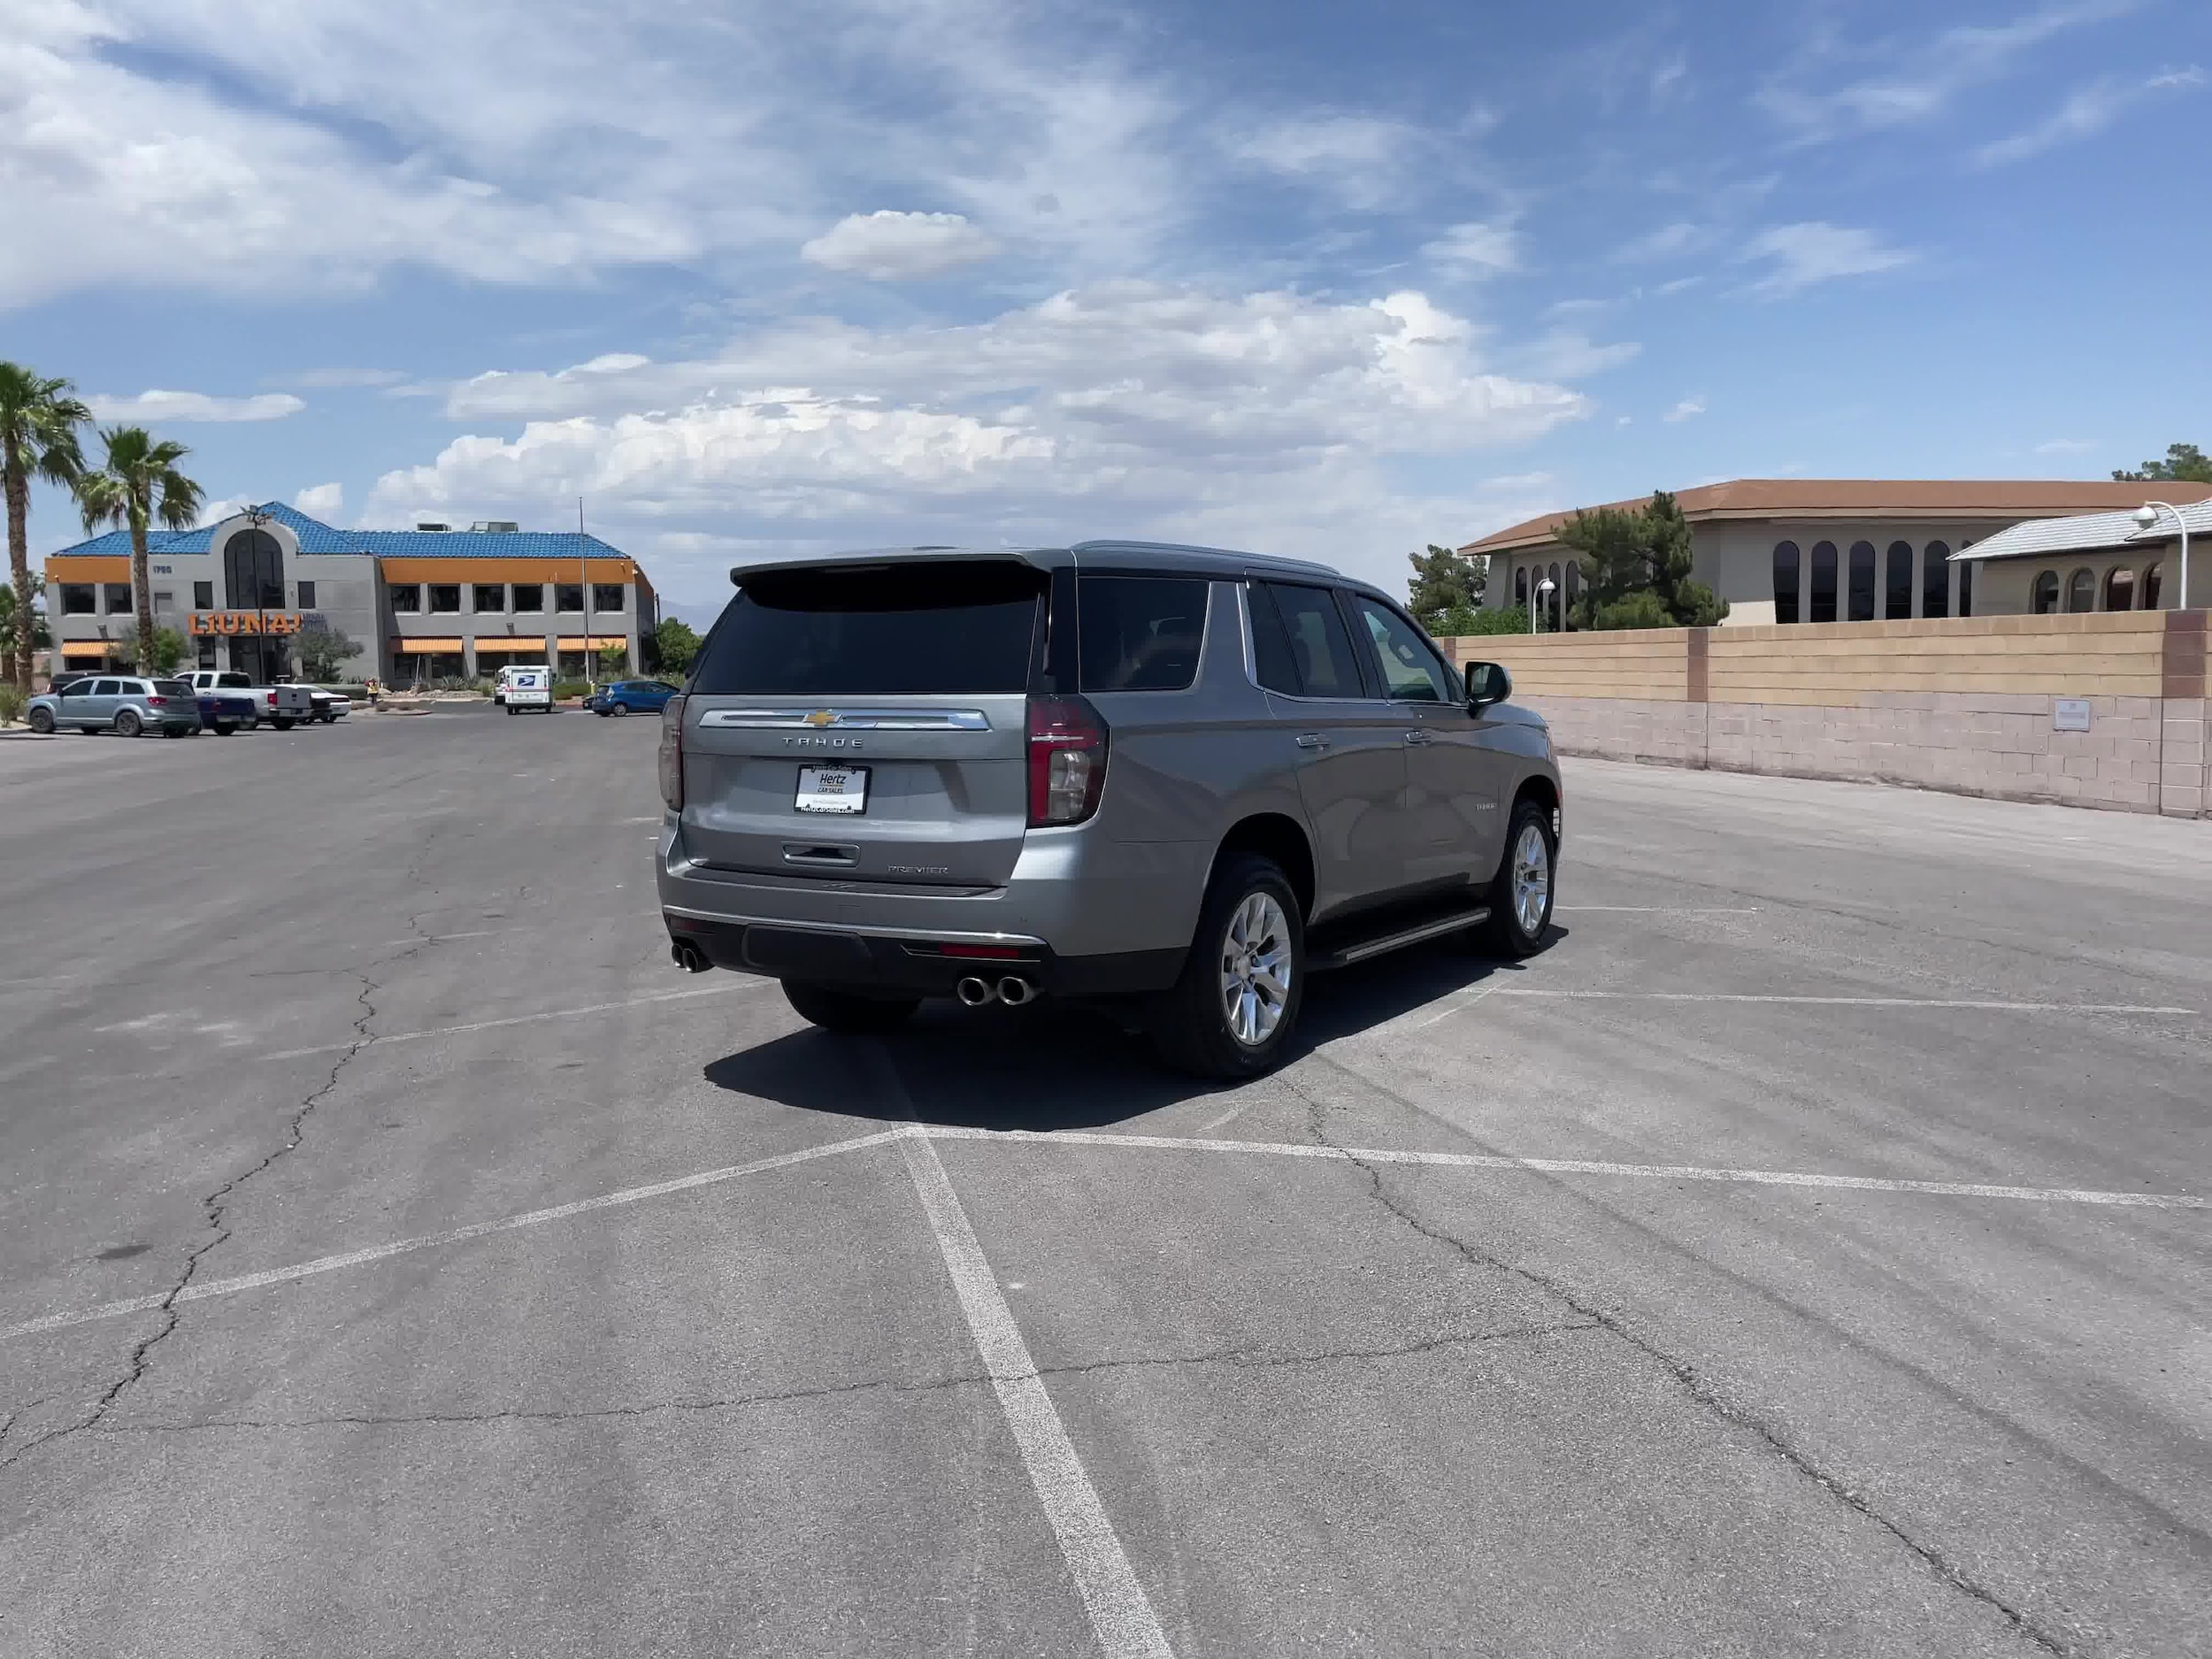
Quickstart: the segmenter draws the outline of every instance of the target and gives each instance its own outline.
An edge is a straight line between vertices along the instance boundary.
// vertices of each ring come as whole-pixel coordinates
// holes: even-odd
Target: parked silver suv
[[[104,674],[81,676],[58,682],[53,689],[32,698],[27,706],[27,719],[34,732],[46,734],[65,727],[88,732],[109,730],[132,738],[156,729],[167,738],[195,734],[202,728],[196,697],[191,687],[180,679]]]
[[[1089,542],[1015,552],[914,549],[732,571],[738,591],[704,642],[686,691],[663,714],[658,889],[677,963],[775,975],[802,1016],[836,1031],[884,1031],[932,995],[1021,1003],[1041,995],[1135,1000],[1165,1058],[1203,1076],[1253,1076],[1280,1061],[1310,974],[1447,933],[1475,933],[1508,956],[1535,950],[1549,918],[1563,803],[1545,723],[1512,704],[1503,668],[1471,663],[1462,677],[1393,599],[1317,565],[1168,545]]]

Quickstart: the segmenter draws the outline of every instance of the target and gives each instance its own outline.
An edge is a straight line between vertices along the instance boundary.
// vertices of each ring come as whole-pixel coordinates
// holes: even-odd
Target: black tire
[[[919,997],[876,998],[786,979],[781,986],[792,1008],[810,1024],[844,1034],[880,1034],[895,1029],[905,1023],[919,1005]]]
[[[236,722],[218,723],[212,729],[218,736],[226,736],[233,735],[239,729]]]
[[[1194,1076],[1232,1079],[1261,1076],[1281,1064],[1297,1022],[1307,974],[1302,917],[1295,893],[1279,865],[1257,855],[1240,853],[1221,859],[1210,882],[1192,946],[1177,985],[1155,1001],[1146,1023],[1156,1050],[1168,1065]],[[1254,1042],[1233,1030],[1225,996],[1225,971],[1240,949],[1265,945],[1277,933],[1240,943],[1232,928],[1249,902],[1263,897],[1271,901],[1288,971],[1286,991],[1274,1007],[1274,1023]],[[1255,983],[1255,1011],[1271,1002]]]
[[[1524,958],[1540,949],[1550,919],[1555,892],[1556,841],[1553,833],[1550,812],[1537,800],[1525,797],[1517,803],[1509,819],[1504,855],[1486,897],[1492,916],[1480,930],[1479,943],[1491,953],[1513,959]],[[1520,890],[1518,872],[1525,837],[1532,829],[1540,846],[1542,895],[1532,928],[1525,926],[1516,895]]]
[[[514,706],[508,704],[505,708],[505,713],[511,718],[520,711]]]
[[[628,705],[625,703],[617,703],[611,705],[608,712],[612,716],[618,718],[626,717],[630,711]]]
[[[29,728],[35,733],[42,735],[51,735],[55,730],[55,721],[51,710],[44,708],[33,709],[28,717]]]
[[[184,727],[165,726],[162,729],[162,736],[165,739],[180,739],[189,734]]]
[[[270,723],[279,732],[288,731],[295,722],[291,717],[278,716],[273,717]]]
[[[117,733],[127,738],[135,738],[142,734],[142,720],[136,711],[127,708],[121,710],[115,716],[113,725]]]

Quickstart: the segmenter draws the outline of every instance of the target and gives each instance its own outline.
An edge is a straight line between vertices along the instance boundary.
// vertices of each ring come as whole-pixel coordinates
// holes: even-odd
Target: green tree
[[[1466,618],[1468,626],[1453,627],[1453,634],[1462,636],[1481,636],[1525,634],[1530,629],[1530,616],[1526,606],[1514,606],[1497,609],[1484,609],[1469,613]]]
[[[1729,607],[1706,586],[1692,580],[1693,551],[1690,528],[1673,495],[1659,490],[1642,509],[1606,508],[1579,512],[1559,533],[1559,541],[1577,553],[1585,588],[1571,613],[1576,627],[1601,630],[1672,626],[1711,626],[1727,615]]]
[[[598,654],[599,672],[607,679],[618,678],[627,671],[627,648],[618,646],[603,648]]]
[[[19,610],[16,589],[10,586],[0,586],[0,664],[13,664],[19,652],[27,653],[50,648],[52,641],[44,612],[35,605],[29,613],[29,636],[27,641],[20,636],[16,626]],[[44,591],[44,578],[34,575],[28,580],[34,600]]]
[[[362,656],[364,647],[340,630],[325,627],[304,629],[297,635],[296,646],[303,678],[313,682],[329,682],[337,678],[341,663]]]
[[[175,673],[187,651],[188,643],[184,635],[173,628],[161,627],[154,631],[151,645],[151,673],[166,677]]]
[[[666,618],[658,624],[652,637],[657,654],[658,672],[681,676],[687,675],[695,659],[702,642],[700,637],[689,626],[676,618]]]
[[[91,419],[88,406],[74,397],[69,380],[42,377],[19,364],[0,360],[0,477],[4,475],[13,609],[18,615],[32,615],[34,591],[27,547],[30,481],[36,477],[65,488],[72,486],[82,465],[76,428]],[[27,637],[18,640],[0,665],[20,691],[28,695],[33,647]]]
[[[146,534],[155,519],[172,530],[189,529],[196,519],[204,496],[201,487],[175,468],[190,451],[172,441],[156,441],[143,427],[117,426],[100,432],[105,455],[98,470],[81,472],[74,486],[87,534],[97,534],[103,526],[125,526],[130,534],[134,600],[138,634],[136,660],[142,664],[154,661],[156,654]]]
[[[2181,481],[2212,483],[2212,457],[2207,457],[2194,443],[2170,443],[2164,460],[2147,460],[2138,471],[2115,470],[2111,477],[2116,481]]]
[[[1447,618],[1454,613],[1478,611],[1481,607],[1486,586],[1487,559],[1476,560],[1442,545],[1428,544],[1425,552],[1408,556],[1414,572],[1409,588],[1408,610],[1433,636],[1448,631]],[[1451,627],[1448,632],[1468,632]]]

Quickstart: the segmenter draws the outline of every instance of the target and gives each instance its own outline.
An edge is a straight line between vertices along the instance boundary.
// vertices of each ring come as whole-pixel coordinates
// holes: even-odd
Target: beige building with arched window
[[[2139,526],[2133,511],[2108,511],[2023,523],[1988,539],[1956,557],[1980,567],[1976,583],[1989,598],[1989,613],[2041,615],[2185,608],[2181,582],[2181,515],[2192,542],[2187,605],[2200,608],[2212,600],[2212,499],[2174,502],[2175,511],[2158,511],[2149,529]],[[2206,488],[2162,481],[2127,487],[2164,499]]]
[[[2009,556],[1988,557],[1986,544],[2032,522],[2088,515],[2135,527],[2127,516],[2150,495],[2181,504],[2212,502],[2212,485],[2108,480],[1740,480],[1681,490],[1676,498],[1692,530],[1694,575],[1731,605],[1724,625],[1897,619],[2017,613],[2032,611],[2033,572],[2020,572]],[[1557,535],[1571,511],[1527,520],[1459,549],[1490,560],[1486,604],[1494,610],[1526,604],[1545,579],[1552,580],[1550,626],[1559,626],[1579,588],[1580,572]],[[2134,555],[2117,549],[2109,559],[2084,559],[2060,570],[2062,584],[2087,566],[2103,610],[2109,570]],[[2139,557],[2124,585],[2133,608],[2144,608],[2147,577]],[[2173,607],[2177,593],[2170,557],[2161,571],[2157,604]],[[2193,597],[2200,606],[2212,598],[2212,568],[2199,572]],[[1639,509],[1647,497],[1608,504]]]

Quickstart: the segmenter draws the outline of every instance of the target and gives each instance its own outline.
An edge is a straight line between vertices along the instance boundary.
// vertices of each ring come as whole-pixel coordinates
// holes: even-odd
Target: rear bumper
[[[1049,993],[1070,995],[1110,995],[1165,989],[1177,978],[1192,937],[1210,863],[1210,849],[1187,843],[1119,843],[1077,833],[1032,833],[1006,884],[961,888],[740,873],[701,865],[686,856],[676,827],[668,824],[659,836],[657,879],[664,916],[672,937],[691,940],[714,964],[826,984],[949,995],[961,978],[1023,972]],[[946,945],[1018,950],[1014,959],[946,956]]]

